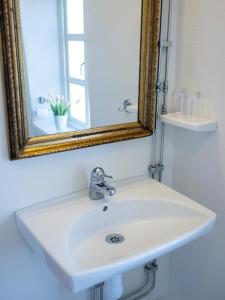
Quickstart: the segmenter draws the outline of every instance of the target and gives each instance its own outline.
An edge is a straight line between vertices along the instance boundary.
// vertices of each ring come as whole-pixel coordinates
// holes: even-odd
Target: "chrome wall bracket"
[[[152,165],[150,165],[148,169],[149,171],[149,175],[150,173],[151,178],[155,179],[159,177],[159,176],[162,172],[164,169],[164,165],[162,164],[158,164],[154,166]]]
[[[172,41],[166,40],[161,40],[160,42],[159,40],[158,46],[161,48],[168,48],[172,47]]]

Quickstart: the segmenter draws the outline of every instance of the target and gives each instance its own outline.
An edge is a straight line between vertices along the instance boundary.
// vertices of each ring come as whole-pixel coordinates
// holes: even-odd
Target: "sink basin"
[[[48,266],[60,281],[64,283],[71,291],[75,293],[111,278],[163,255],[197,238],[206,233],[213,227],[216,217],[215,213],[173,190],[151,179],[142,177],[137,179],[129,180],[115,184],[117,192],[116,196],[106,200],[94,201],[89,199],[87,191],[73,194],[28,208],[23,209],[17,212],[16,216],[19,229],[32,248],[43,253]]]

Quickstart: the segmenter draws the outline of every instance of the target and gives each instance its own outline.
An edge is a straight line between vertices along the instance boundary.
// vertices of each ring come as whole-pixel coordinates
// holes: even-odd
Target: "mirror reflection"
[[[70,131],[75,131],[132,122],[136,122],[138,118],[139,79],[142,0],[21,0],[20,5],[22,29],[22,36],[24,55],[24,63],[29,130],[30,137]]]

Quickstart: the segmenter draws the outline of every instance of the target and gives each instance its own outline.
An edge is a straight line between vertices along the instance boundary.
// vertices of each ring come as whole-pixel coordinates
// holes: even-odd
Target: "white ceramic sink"
[[[32,248],[42,251],[49,267],[56,276],[61,281],[74,293],[106,280],[161,256],[207,233],[213,226],[216,216],[213,212],[169,188],[151,179],[141,178],[122,182],[115,185],[117,191],[116,195],[107,201],[94,201],[89,199],[87,191],[70,195],[62,198],[21,210],[17,214],[17,222],[21,232]],[[119,234],[124,237],[124,241],[120,243],[110,244],[105,239],[110,234]]]

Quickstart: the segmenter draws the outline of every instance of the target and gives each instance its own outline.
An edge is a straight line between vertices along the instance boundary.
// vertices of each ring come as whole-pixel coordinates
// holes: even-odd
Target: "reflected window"
[[[76,78],[81,80],[85,80],[85,66],[84,47],[84,41],[69,41],[68,44],[68,50],[69,70],[69,76],[72,78]]]
[[[67,33],[70,34],[84,34],[84,9],[83,0],[66,0],[66,4],[67,22]]]
[[[90,124],[89,119],[88,96],[88,88],[86,74],[86,64],[85,53],[86,43],[84,15],[84,0],[64,0],[62,19],[63,19],[63,31],[64,43],[63,48],[65,60],[64,66],[65,72],[65,92],[67,99],[71,102],[70,119],[70,124],[78,130],[80,129],[89,128]]]
[[[72,118],[74,118],[84,123],[86,122],[86,114],[85,91],[85,87],[80,85],[75,84],[71,84],[70,87],[70,93],[71,101],[77,105],[71,105],[71,114]]]

